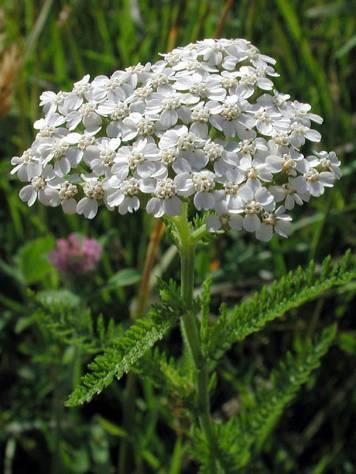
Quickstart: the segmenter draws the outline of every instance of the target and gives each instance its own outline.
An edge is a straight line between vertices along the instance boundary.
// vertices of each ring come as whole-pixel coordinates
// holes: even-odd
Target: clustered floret
[[[12,158],[13,170],[20,180],[29,183],[20,190],[20,198],[31,206],[37,199],[46,206],[62,206],[65,213],[79,213],[90,219],[94,218],[101,204],[122,214],[134,212],[143,206],[155,217],[179,215],[183,201],[192,200],[197,211],[208,211],[207,228],[212,231],[229,227],[255,233],[258,240],[269,241],[275,232],[284,237],[288,236],[291,226],[289,211],[309,200],[310,196],[319,196],[341,176],[340,164],[334,152],[314,152],[305,157],[300,150],[307,140],[315,143],[320,141],[321,134],[312,128],[312,123],[322,124],[322,118],[311,112],[311,106],[291,99],[289,95],[278,93],[271,80],[276,76],[274,59],[263,54],[247,40],[208,39],[171,51],[154,64],[137,65],[114,73],[109,77],[99,76],[90,81],[89,74],[75,84],[72,92],[44,92],[39,99],[45,115],[33,125],[38,132],[33,145],[20,156]]]

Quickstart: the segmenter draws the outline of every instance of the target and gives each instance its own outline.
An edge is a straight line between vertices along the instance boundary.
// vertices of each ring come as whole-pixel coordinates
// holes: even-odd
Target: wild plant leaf
[[[191,379],[177,366],[177,362],[172,358],[167,357],[167,355],[155,348],[153,350],[145,354],[140,360],[134,370],[143,377],[150,379],[153,384],[169,394],[182,399],[187,399],[192,397],[193,390],[193,384]]]
[[[121,270],[116,273],[109,279],[106,287],[111,288],[115,288],[133,285],[139,282],[141,278],[140,274],[137,270],[130,268]]]
[[[112,345],[106,348],[103,353],[97,356],[89,366],[89,372],[82,377],[80,385],[75,389],[69,397],[66,404],[68,406],[77,406],[89,401],[96,395],[102,392],[115,378],[119,379],[130,370],[133,365],[158,341],[163,338],[179,317],[179,313],[166,303],[163,303],[154,307],[146,318],[138,320],[122,335],[112,341]]]
[[[51,236],[47,236],[28,241],[18,251],[17,256],[18,266],[25,281],[29,284],[37,283],[46,280],[51,274],[51,278],[55,275],[55,271],[48,258],[49,251],[53,249],[55,242],[54,238]]]
[[[45,290],[41,291],[36,294],[35,298],[43,307],[48,309],[54,312],[58,309],[73,309],[79,306],[80,302],[80,298],[74,293],[66,289],[59,289],[57,290]]]
[[[348,251],[339,261],[332,263],[330,257],[325,258],[319,271],[313,261],[305,269],[299,268],[283,277],[269,286],[265,286],[261,290],[245,300],[239,305],[232,308],[223,307],[215,324],[210,327],[207,345],[207,353],[212,359],[217,360],[235,343],[244,339],[249,335],[260,330],[269,322],[284,315],[288,311],[316,298],[334,286],[342,285],[356,278],[356,266],[354,256]]]
[[[313,344],[309,340],[295,354],[287,353],[285,360],[280,363],[278,368],[272,372],[269,382],[265,385],[270,388],[263,388],[255,394],[255,403],[243,411],[239,417],[234,418],[223,424],[215,424],[216,436],[219,454],[219,462],[225,474],[239,474],[241,468],[247,465],[253,452],[260,450],[265,440],[275,426],[286,407],[294,397],[302,385],[306,383],[312,373],[320,364],[320,360],[328,350],[334,340],[337,326],[333,325],[325,329]],[[194,457],[204,465],[209,457],[209,450],[201,431],[196,430],[194,434]],[[202,469],[201,472],[209,472]]]

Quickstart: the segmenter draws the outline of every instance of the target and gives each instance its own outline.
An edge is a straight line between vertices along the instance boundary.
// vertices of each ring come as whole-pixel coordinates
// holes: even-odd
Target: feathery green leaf
[[[166,303],[163,303],[152,308],[147,317],[138,321],[134,324],[120,337],[112,341],[112,345],[105,349],[103,353],[97,356],[89,366],[90,372],[86,374],[82,377],[80,385],[75,389],[69,397],[66,403],[67,406],[76,406],[88,402],[96,395],[102,392],[115,378],[120,379],[145,353],[149,349],[168,332],[177,320],[179,313]]]
[[[278,369],[273,371],[267,387],[256,392],[255,403],[243,411],[239,417],[234,418],[223,424],[215,423],[216,436],[219,446],[219,461],[225,474],[238,474],[241,468],[247,465],[251,457],[253,451],[258,451],[263,445],[264,441],[278,421],[285,408],[289,404],[303,384],[310,378],[310,374],[319,366],[320,360],[327,352],[335,337],[337,326],[333,325],[325,329],[314,343],[306,342],[300,350],[295,354],[288,353],[284,361],[279,365]],[[195,430],[194,435],[194,445],[193,456],[204,465],[209,458],[208,448],[205,438],[200,430]],[[200,472],[208,472],[203,467]]]
[[[162,389],[175,398],[179,397],[180,399],[187,400],[192,397],[193,389],[194,391],[192,380],[177,366],[177,362],[172,358],[167,357],[167,355],[155,347],[152,351],[148,352],[143,356],[135,367],[134,370],[143,377],[150,379],[153,384]]]
[[[208,341],[208,354],[211,359],[216,360],[222,356],[235,342],[243,340],[249,335],[260,330],[270,321],[282,316],[288,311],[301,305],[319,296],[326,291],[335,286],[344,284],[356,278],[356,266],[355,257],[349,251],[338,261],[333,264],[328,256],[323,262],[320,271],[312,261],[305,269],[299,268],[295,271],[289,273],[271,285],[263,287],[260,291],[248,298],[239,305],[232,308],[222,307],[220,315],[215,324],[210,327]]]

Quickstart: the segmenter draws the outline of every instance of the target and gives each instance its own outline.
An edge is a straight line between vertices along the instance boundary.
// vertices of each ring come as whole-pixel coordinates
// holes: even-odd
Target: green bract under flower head
[[[311,196],[319,196],[340,177],[339,162],[334,152],[315,152],[305,157],[301,150],[306,141],[320,142],[320,133],[312,128],[312,123],[322,124],[322,118],[311,112],[311,106],[291,99],[289,95],[279,93],[274,87],[272,80],[277,74],[274,69],[275,60],[262,54],[247,40],[208,39],[171,51],[154,64],[138,65],[113,73],[110,77],[99,76],[90,81],[89,74],[75,84],[71,92],[44,92],[40,97],[45,117],[34,123],[38,132],[33,145],[20,156],[12,158],[13,172],[26,184],[20,192],[20,198],[31,206],[38,199],[43,205],[62,206],[64,212],[81,214],[90,219],[95,217],[101,204],[122,214],[136,211],[144,204],[148,212],[156,217],[179,215],[183,200],[191,200],[198,211],[211,211],[206,225],[212,232],[227,226],[255,233],[259,240],[269,241],[274,232],[285,237],[290,233],[291,218],[287,212],[308,201]]]

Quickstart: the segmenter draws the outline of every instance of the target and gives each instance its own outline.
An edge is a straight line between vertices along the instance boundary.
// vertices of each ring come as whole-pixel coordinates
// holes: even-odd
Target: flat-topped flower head
[[[307,202],[312,197],[319,197],[341,177],[340,163],[335,153],[309,149],[310,145],[320,142],[322,135],[313,127],[322,123],[322,118],[311,111],[311,106],[276,90],[273,81],[278,74],[275,70],[275,60],[259,52],[257,48],[245,39],[205,39],[163,54],[156,63],[139,64],[114,73],[109,77],[101,75],[91,80],[89,74],[75,83],[71,92],[44,92],[39,99],[45,115],[34,123],[37,133],[34,143],[23,154],[12,159],[13,172],[25,185],[19,196],[31,206],[37,199],[46,206],[62,206],[63,212],[80,214],[90,219],[94,218],[101,206],[121,214],[131,213],[143,208],[154,217],[174,216],[180,213],[183,202],[190,202],[197,212],[208,211],[207,228],[212,231],[231,228],[254,233],[259,240],[269,241],[274,233],[287,237],[291,229],[290,210]],[[302,149],[308,147],[307,155]]]

